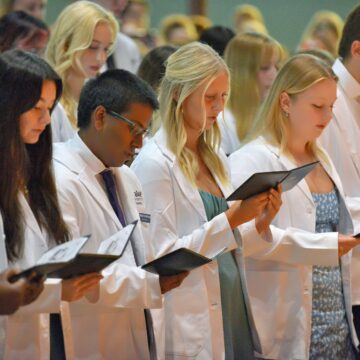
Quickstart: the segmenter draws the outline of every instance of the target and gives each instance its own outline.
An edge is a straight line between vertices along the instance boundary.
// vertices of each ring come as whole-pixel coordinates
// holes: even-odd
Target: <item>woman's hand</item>
[[[256,228],[259,234],[263,233],[263,232],[269,228],[269,226],[278,212],[282,204],[282,198],[281,200],[282,190],[282,186],[279,184],[276,190],[274,189],[270,189],[268,198],[269,200],[266,206],[263,211],[260,215],[256,217]]]
[[[188,276],[189,272],[183,272],[179,274],[171,276],[159,276],[159,280],[160,284],[161,292],[163,294],[179,286],[180,286],[184,279]]]
[[[343,256],[353,248],[358,245],[360,245],[360,238],[356,238],[350,235],[346,235],[340,234],[338,236],[338,253],[339,257]]]
[[[27,305],[36,300],[42,291],[43,287],[44,278],[40,278],[33,273],[28,279],[23,278],[13,283],[11,283],[8,281],[12,276],[17,274],[20,270],[10,269],[0,274],[0,315],[9,315],[15,312],[20,306]]]
[[[70,302],[72,301],[76,301],[83,297],[87,292],[94,289],[98,287],[100,280],[104,277],[98,273],[90,273],[84,275],[62,281],[62,300]]]
[[[231,229],[234,229],[240,225],[249,221],[255,218],[262,213],[263,210],[266,206],[269,201],[269,192],[264,192],[254,196],[242,201],[238,201],[234,202],[231,206],[225,213],[228,219]]]

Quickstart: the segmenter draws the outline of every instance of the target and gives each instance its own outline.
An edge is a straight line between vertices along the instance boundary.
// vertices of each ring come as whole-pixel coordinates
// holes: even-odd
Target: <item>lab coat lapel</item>
[[[63,144],[54,144],[54,160],[61,163],[74,173],[77,174],[79,180],[85,187],[89,192],[90,196],[92,196],[98,204],[100,208],[102,208],[117,225],[118,228],[121,229],[121,224],[110,204],[109,200],[105,191],[101,186],[95,177],[95,175],[73,148],[72,149],[71,144],[67,143]],[[91,208],[87,210],[92,211]]]
[[[117,187],[121,201],[121,203],[126,222],[128,224],[134,221],[139,219],[139,214],[136,206],[134,190],[131,184],[128,183],[126,176],[122,171],[122,166],[114,171]],[[145,257],[143,249],[143,240],[141,232],[141,226],[139,222],[132,235],[131,240],[131,244],[133,252],[136,265],[141,265],[145,263]]]
[[[284,166],[284,170],[289,170],[293,169],[297,167],[297,165],[293,163],[290,159],[283,154],[280,153],[279,149],[268,144],[266,145],[269,149],[278,159],[280,163]],[[309,200],[312,204],[314,204],[312,196],[309,188],[305,180],[306,179],[303,179],[296,185],[304,194]]]
[[[353,163],[355,168],[360,176],[360,144],[359,140],[360,136],[360,130],[357,119],[355,119],[353,115],[350,111],[346,111],[346,116],[343,115],[343,109],[347,109],[348,105],[345,99],[341,95],[337,101],[333,110],[334,116],[331,121],[334,121],[339,129],[342,137],[351,155],[351,160]],[[345,91],[343,90],[337,90],[340,91]]]
[[[19,198],[22,210],[24,214],[25,223],[25,227],[26,226],[32,229],[32,231],[36,234],[39,239],[43,239],[44,238],[44,234],[42,232],[37,220],[36,220],[35,216],[30,207],[30,206],[22,193],[19,193]]]
[[[85,186],[89,193],[95,200],[98,204],[109,216],[117,225],[120,230],[122,227],[118,218],[117,217],[115,212],[112,207],[105,191],[98,182],[94,174],[90,172],[88,168],[84,168],[82,172],[78,175],[79,177],[79,181]],[[88,210],[91,211],[91,209]]]
[[[190,184],[189,180],[184,175],[174,154],[167,148],[166,143],[166,138],[164,133],[162,129],[156,134],[156,140],[157,145],[165,158],[168,160],[167,164],[169,167],[169,172],[171,176],[173,181],[176,181],[183,194],[185,199],[189,202],[189,206],[193,207],[196,212],[200,215],[203,221],[207,221],[207,218],[204,206],[197,188]]]

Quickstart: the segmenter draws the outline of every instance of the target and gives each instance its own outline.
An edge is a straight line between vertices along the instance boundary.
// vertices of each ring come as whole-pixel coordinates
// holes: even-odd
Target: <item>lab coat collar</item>
[[[285,155],[281,152],[279,148],[268,143],[265,143],[265,145],[269,150],[271,152],[277,157],[280,162],[284,167],[284,170],[290,170],[294,168],[299,167]],[[312,204],[314,204],[312,196],[309,188],[305,180],[303,178],[296,186],[300,188],[300,189],[309,200]]]
[[[264,140],[265,145],[279,160],[283,165],[286,170],[290,170],[298,166],[290,159],[285,155],[281,153],[279,148],[268,143]],[[335,185],[337,189],[342,189],[342,186],[338,178],[334,172],[334,168],[328,156],[327,159],[318,159],[321,165],[327,173]],[[314,202],[309,188],[304,178],[295,186],[298,186],[311,202],[313,205]],[[326,151],[319,146],[322,150],[325,155]]]
[[[339,83],[344,92],[346,93],[349,98],[357,100],[360,98],[360,85],[357,80],[353,77],[344,65],[340,59],[337,59],[334,64],[333,66],[333,70],[334,72],[337,76],[339,80]]]
[[[60,163],[77,175],[79,180],[88,190],[90,195],[96,200],[100,207],[104,209],[121,230],[121,226],[120,222],[111,206],[106,193],[97,180],[96,177],[105,167],[100,160],[96,158],[78,136],[77,134],[74,138],[64,143],[58,143],[54,144],[54,154],[53,156],[54,160]],[[93,157],[98,160],[93,163]]]
[[[165,131],[161,128],[154,137],[154,140],[164,157],[168,160],[168,164],[170,168],[170,174],[173,174],[174,177],[185,197],[189,202],[192,207],[198,212],[204,221],[207,221],[207,218],[203,202],[199,193],[198,189],[193,186],[185,176],[182,171],[180,167],[175,154],[169,149],[167,145],[167,141]],[[225,198],[232,193],[232,188],[229,181],[229,185],[222,184],[218,177],[214,173],[213,176],[217,184],[220,188]]]

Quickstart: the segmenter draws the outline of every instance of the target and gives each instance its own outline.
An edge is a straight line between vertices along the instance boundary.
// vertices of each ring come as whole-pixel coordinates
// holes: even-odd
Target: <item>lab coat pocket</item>
[[[302,332],[303,319],[304,315],[303,302],[304,295],[301,290],[301,280],[299,272],[294,269],[288,271],[281,269],[270,269],[266,271],[249,270],[247,274],[250,302],[256,325],[261,341],[263,349],[267,353],[276,342],[284,342],[293,340],[298,335],[298,331]]]
[[[205,302],[199,301],[199,294],[203,294],[205,290],[203,282],[199,278],[199,272],[203,271],[199,269],[191,272],[180,287],[169,292],[165,299],[165,307],[166,355],[170,357],[183,356],[187,358],[196,357],[200,352],[204,346],[204,339],[209,331],[209,320],[208,309]]]

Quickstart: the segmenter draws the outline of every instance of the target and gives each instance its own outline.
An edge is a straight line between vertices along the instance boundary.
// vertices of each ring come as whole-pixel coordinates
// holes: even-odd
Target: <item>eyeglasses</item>
[[[132,136],[136,137],[137,136],[145,136],[147,133],[148,135],[148,129],[143,128],[143,127],[136,123],[119,114],[115,112],[110,110],[106,110],[107,113],[111,116],[128,124],[130,128],[130,133],[131,131]]]

